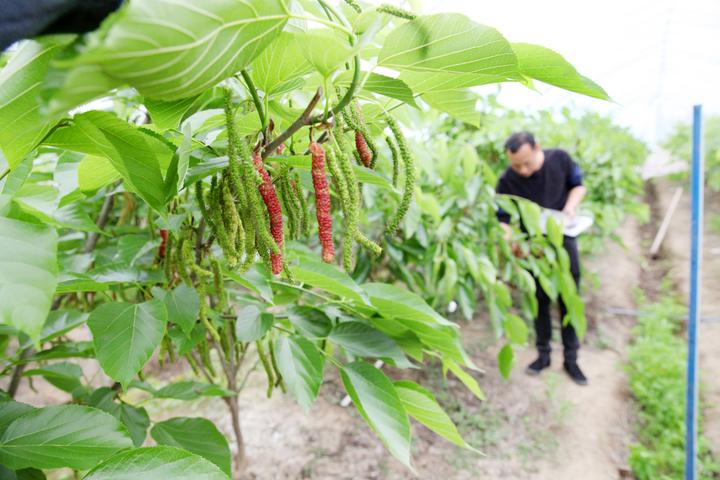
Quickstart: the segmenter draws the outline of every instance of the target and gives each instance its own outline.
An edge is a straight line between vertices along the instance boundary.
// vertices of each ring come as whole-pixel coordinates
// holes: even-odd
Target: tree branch
[[[114,204],[114,195],[109,193],[106,197],[101,209],[99,216],[96,222],[97,227],[101,230],[105,227],[107,223]],[[99,232],[90,232],[82,251],[84,253],[90,253],[95,247],[99,238]]]
[[[283,132],[265,147],[262,154],[262,158],[265,159],[290,137],[301,128],[305,126],[317,123],[318,120],[310,116],[313,110],[322,97],[323,93],[322,88],[319,87],[314,95],[301,115]]]
[[[17,365],[13,371],[7,392],[10,397],[13,398],[17,392],[23,372],[26,367],[27,363],[23,361],[32,356],[35,352],[34,348],[30,347],[21,352],[20,356],[18,361],[22,362]]]

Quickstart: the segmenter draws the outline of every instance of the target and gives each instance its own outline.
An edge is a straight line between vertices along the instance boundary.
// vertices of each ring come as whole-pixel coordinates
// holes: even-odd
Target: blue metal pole
[[[686,395],[686,447],[685,480],[695,480],[697,473],[697,426],[698,390],[697,365],[698,361],[697,340],[697,333],[700,310],[700,278],[702,258],[702,235],[703,213],[704,167],[702,145],[702,108],[699,104],[693,107],[692,155],[691,172],[691,248],[689,313],[687,330],[688,336],[687,386]]]

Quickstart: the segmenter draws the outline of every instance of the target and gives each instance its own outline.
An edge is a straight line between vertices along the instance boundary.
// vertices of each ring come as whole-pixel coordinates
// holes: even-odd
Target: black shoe
[[[587,385],[588,381],[576,362],[574,361],[570,362],[566,361],[564,363],[564,368],[567,373],[574,382],[579,385]]]
[[[543,356],[541,355],[526,368],[526,374],[533,376],[537,376],[544,369],[549,367],[551,362],[549,356]]]

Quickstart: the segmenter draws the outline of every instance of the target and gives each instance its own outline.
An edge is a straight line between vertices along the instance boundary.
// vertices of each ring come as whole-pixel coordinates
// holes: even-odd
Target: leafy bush
[[[641,480],[673,479],[682,478],[685,458],[685,446],[686,344],[679,335],[680,319],[686,313],[686,309],[670,296],[665,296],[655,304],[641,303],[643,314],[638,319],[637,325],[633,330],[634,341],[630,348],[626,367],[630,388],[638,406],[639,442],[631,446],[630,464],[635,475]],[[699,452],[700,478],[711,478],[713,473],[720,473],[720,466],[711,459],[706,442],[700,437]]]
[[[703,119],[703,136],[705,171],[705,181],[708,188],[714,191],[720,191],[720,116],[710,116]],[[684,160],[689,165],[691,160],[692,148],[692,136],[691,124],[682,122],[675,125],[673,130],[662,145],[676,158]]]

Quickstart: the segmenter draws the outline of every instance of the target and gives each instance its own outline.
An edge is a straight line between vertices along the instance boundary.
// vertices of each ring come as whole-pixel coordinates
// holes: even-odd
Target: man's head
[[[505,143],[505,149],[510,162],[510,166],[515,172],[524,177],[528,177],[541,168],[544,160],[544,155],[539,145],[532,134],[524,131],[515,133],[510,136]]]

